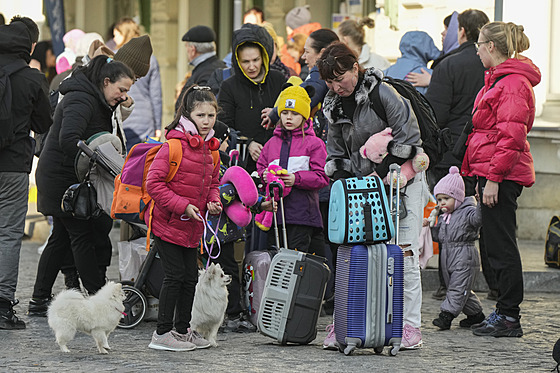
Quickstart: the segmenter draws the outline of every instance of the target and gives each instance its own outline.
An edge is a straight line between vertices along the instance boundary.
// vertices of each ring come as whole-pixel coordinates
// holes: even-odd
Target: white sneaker
[[[189,328],[187,334],[181,336],[187,341],[195,345],[197,349],[203,349],[207,348],[211,346],[211,343],[207,340],[202,337],[199,333]]]
[[[190,351],[194,350],[198,347],[192,343],[187,341],[178,333],[172,330],[162,335],[158,335],[156,331],[153,333],[151,342],[147,347],[158,350],[175,351]]]

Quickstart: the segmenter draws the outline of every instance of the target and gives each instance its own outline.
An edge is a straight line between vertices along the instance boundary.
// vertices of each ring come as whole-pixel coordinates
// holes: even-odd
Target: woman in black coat
[[[54,122],[39,160],[36,175],[38,195],[38,209],[42,214],[53,216],[53,230],[40,260],[30,309],[48,303],[53,285],[66,253],[71,250],[83,285],[91,295],[104,286],[106,266],[99,266],[99,259],[96,255],[95,247],[103,242],[110,242],[108,237],[112,224],[106,215],[94,220],[80,220],[61,210],[62,196],[68,187],[79,182],[74,169],[74,162],[78,151],[77,144],[79,140],[86,140],[94,134],[105,131],[113,133],[111,117],[116,106],[127,99],[127,93],[134,81],[134,74],[125,64],[100,55],[93,60],[85,67],[78,69],[72,76],[61,83],[59,92],[65,96],[56,108]]]

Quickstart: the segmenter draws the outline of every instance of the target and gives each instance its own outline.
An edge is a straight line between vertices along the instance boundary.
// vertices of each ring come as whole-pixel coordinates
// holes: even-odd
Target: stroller
[[[138,325],[145,317],[149,306],[148,301],[148,296],[152,296],[158,299],[164,275],[162,267],[159,262],[156,249],[152,246],[141,266],[138,274],[133,281],[128,280],[121,281],[126,298],[123,302],[125,309],[124,314],[117,327],[128,329],[132,328]],[[90,159],[90,167],[97,165],[109,174],[110,178],[99,179],[109,183],[111,177],[113,180],[121,171],[122,165],[117,162],[109,155],[104,153],[101,146],[94,150],[89,147],[85,142],[79,141],[77,145],[80,150]],[[131,225],[133,232],[129,240],[147,236],[147,227],[142,224],[127,223]]]

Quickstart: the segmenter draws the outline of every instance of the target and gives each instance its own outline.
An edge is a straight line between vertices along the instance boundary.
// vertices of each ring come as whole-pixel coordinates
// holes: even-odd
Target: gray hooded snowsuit
[[[443,277],[448,290],[447,295],[440,308],[452,314],[456,317],[463,312],[467,315],[475,315],[483,310],[480,301],[472,289],[476,274],[479,270],[480,266],[479,253],[473,242],[478,238],[479,229],[482,223],[481,209],[477,205],[473,196],[465,198],[464,202],[451,214],[448,225],[444,220],[442,215],[438,218],[438,223],[431,229],[433,241],[439,242],[442,246],[440,251]]]

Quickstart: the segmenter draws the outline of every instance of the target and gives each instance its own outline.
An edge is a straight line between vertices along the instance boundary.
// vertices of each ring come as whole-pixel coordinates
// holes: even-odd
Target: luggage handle
[[[283,191],[284,185],[276,181],[269,184],[269,192],[274,205],[276,203],[275,198],[275,191],[278,191],[278,195],[280,202],[280,208],[283,225],[283,242],[286,249],[288,249],[288,245],[286,227],[284,210],[283,197]],[[273,212],[275,228],[275,233],[276,245],[277,249],[280,249],[277,214]]]
[[[391,242],[398,245],[399,226],[400,214],[400,180],[401,168],[398,164],[394,163],[389,166],[390,190],[390,209],[392,217],[394,220],[395,234]],[[393,173],[396,173],[396,177],[393,177]],[[396,185],[396,192],[394,187]],[[396,201],[395,202],[394,198],[395,197]],[[396,196],[394,196],[395,192]]]
[[[369,193],[364,191],[363,195],[365,202],[363,207],[364,219],[364,224],[365,238],[367,242],[373,242],[373,233],[372,210],[371,205],[368,200]]]

